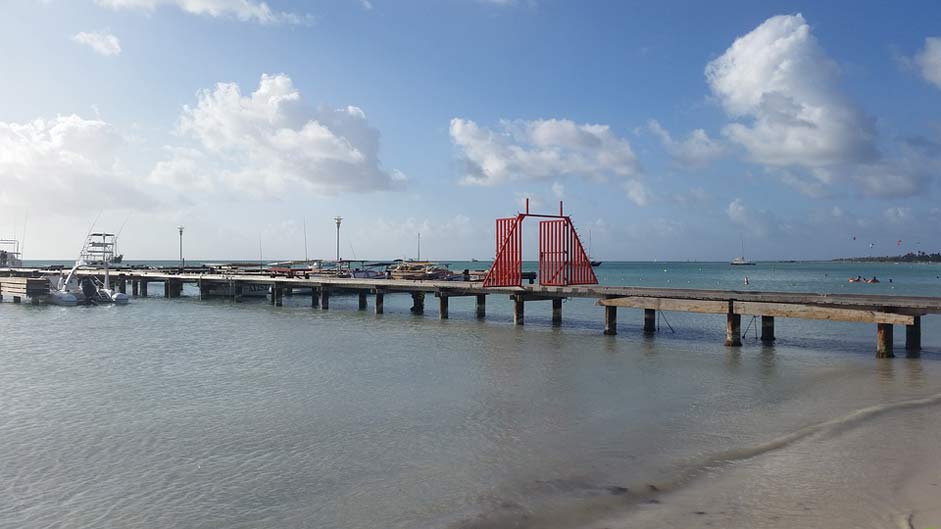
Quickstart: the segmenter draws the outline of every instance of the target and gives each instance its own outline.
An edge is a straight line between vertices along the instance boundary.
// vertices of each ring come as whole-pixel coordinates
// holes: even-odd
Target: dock
[[[769,345],[775,341],[775,318],[794,318],[876,324],[876,357],[893,357],[894,325],[905,325],[905,350],[908,357],[918,357],[921,350],[921,318],[929,314],[941,314],[941,298],[935,297],[834,294],[657,288],[602,285],[562,285],[523,284],[519,286],[486,286],[478,281],[368,279],[325,277],[288,277],[173,269],[111,269],[110,280],[119,291],[136,296],[148,296],[154,286],[161,285],[163,297],[174,298],[182,296],[184,284],[195,285],[201,299],[208,299],[222,288],[235,303],[241,301],[244,287],[261,285],[270,290],[269,302],[281,307],[284,295],[291,295],[298,290],[310,290],[310,307],[328,311],[332,295],[354,295],[358,297],[358,310],[366,310],[371,296],[376,314],[383,313],[385,295],[409,295],[412,299],[411,312],[424,314],[426,297],[433,296],[438,300],[438,318],[449,318],[449,299],[453,297],[475,297],[477,318],[486,318],[487,298],[491,295],[506,295],[513,304],[513,323],[524,325],[526,303],[547,301],[552,303],[552,324],[562,323],[562,301],[568,298],[592,298],[603,310],[604,335],[617,335],[618,307],[643,310],[643,333],[655,334],[657,311],[670,311],[726,315],[726,347],[741,347],[741,316],[760,316],[761,341]],[[47,274],[58,276],[59,272],[41,269],[0,268],[0,295],[11,294],[16,302],[24,296],[40,296],[48,292]],[[103,277],[104,269],[79,269],[78,276]]]

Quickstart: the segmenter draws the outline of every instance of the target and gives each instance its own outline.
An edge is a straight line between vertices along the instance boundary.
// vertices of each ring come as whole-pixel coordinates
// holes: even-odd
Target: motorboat
[[[752,266],[756,263],[746,260],[744,256],[739,256],[741,257],[736,257],[730,261],[730,265],[737,266]]]
[[[0,239],[0,267],[9,268],[23,267],[20,249],[20,244],[18,240],[14,239]]]
[[[110,304],[126,304],[130,301],[128,295],[111,288],[109,268],[114,261],[115,235],[108,233],[90,233],[87,237],[79,257],[68,273],[50,277],[50,290],[46,300],[49,304],[68,306],[80,304],[85,305]],[[103,280],[93,276],[82,276],[78,273],[81,267],[102,266],[104,270]]]
[[[423,261],[398,261],[388,267],[389,276],[393,279],[422,280],[438,280],[447,279],[452,275],[450,270],[445,267],[433,262]]]

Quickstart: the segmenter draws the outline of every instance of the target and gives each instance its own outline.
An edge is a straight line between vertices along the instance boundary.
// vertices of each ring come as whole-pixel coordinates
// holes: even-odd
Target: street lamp
[[[336,216],[334,219],[336,223],[337,232],[336,239],[336,260],[339,265],[340,259],[340,244],[339,240],[340,228],[342,220],[343,220],[341,216]]]
[[[184,267],[185,263],[183,257],[183,236],[184,226],[178,226],[179,238],[180,265],[181,269]]]

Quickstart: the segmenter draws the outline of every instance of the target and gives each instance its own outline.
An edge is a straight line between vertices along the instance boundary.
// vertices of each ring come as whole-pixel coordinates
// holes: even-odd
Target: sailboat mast
[[[417,256],[417,261],[421,261],[421,234],[419,231],[418,235]]]

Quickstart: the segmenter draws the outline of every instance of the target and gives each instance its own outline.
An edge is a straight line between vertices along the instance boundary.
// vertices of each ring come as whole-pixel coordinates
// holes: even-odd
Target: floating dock
[[[761,342],[771,343],[775,340],[774,318],[794,318],[876,324],[876,357],[893,357],[893,333],[895,325],[905,325],[905,349],[908,357],[918,356],[921,350],[921,317],[941,313],[941,297],[890,296],[654,288],[624,286],[582,285],[552,286],[548,285],[484,286],[482,282],[338,278],[328,277],[272,277],[256,274],[228,274],[176,269],[146,270],[111,269],[111,282],[118,291],[137,296],[147,296],[154,285],[162,285],[162,296],[173,298],[182,296],[184,284],[196,285],[201,299],[212,297],[211,291],[224,290],[236,302],[240,301],[244,287],[262,285],[270,288],[270,304],[281,306],[284,295],[291,295],[297,290],[310,290],[311,307],[328,310],[331,295],[350,294],[358,296],[360,310],[366,310],[369,296],[373,298],[375,313],[382,314],[386,295],[400,294],[412,296],[412,313],[424,314],[426,296],[430,294],[438,299],[438,316],[445,320],[449,315],[449,299],[453,297],[476,297],[476,317],[485,318],[488,295],[508,295],[513,305],[513,322],[518,325],[524,325],[526,302],[546,301],[552,302],[552,323],[558,325],[562,320],[562,301],[567,298],[593,298],[603,309],[604,334],[617,335],[617,311],[619,307],[644,310],[644,334],[656,333],[656,316],[658,311],[671,311],[727,315],[725,346],[741,347],[741,316],[761,316]],[[48,282],[42,276],[60,272],[41,269],[0,269],[0,295],[12,295],[15,302],[24,297],[40,296],[48,292]],[[102,278],[104,269],[80,269],[77,275]]]

